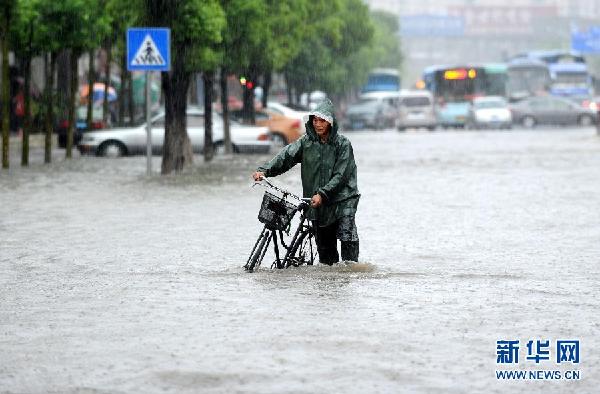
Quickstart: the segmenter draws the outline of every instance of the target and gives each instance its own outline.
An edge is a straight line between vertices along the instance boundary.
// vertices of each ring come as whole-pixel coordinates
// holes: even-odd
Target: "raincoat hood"
[[[331,127],[330,133],[328,139],[328,143],[333,143],[335,140],[338,133],[338,124],[335,115],[334,111],[334,107],[330,99],[323,99],[314,110],[310,112],[305,124],[306,131],[309,137],[314,141],[318,141],[318,136],[312,124],[313,117],[316,116],[325,120],[330,123]]]

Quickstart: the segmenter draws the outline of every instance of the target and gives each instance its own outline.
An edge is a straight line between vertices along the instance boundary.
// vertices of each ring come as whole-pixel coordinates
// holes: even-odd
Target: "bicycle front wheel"
[[[268,241],[270,238],[270,233],[267,231],[263,231],[260,236],[254,249],[246,265],[245,264],[245,269],[249,272],[253,272],[253,270],[259,266],[265,254],[266,250],[268,246]]]

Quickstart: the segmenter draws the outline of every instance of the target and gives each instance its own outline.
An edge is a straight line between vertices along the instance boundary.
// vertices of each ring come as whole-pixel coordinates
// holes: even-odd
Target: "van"
[[[398,106],[399,92],[370,92],[359,95],[359,101],[349,105],[344,112],[342,125],[348,130],[369,129],[381,129],[394,127],[398,118],[397,110]]]
[[[401,91],[398,102],[398,112],[397,129],[402,132],[408,128],[426,128],[431,131],[435,130],[437,123],[434,107],[434,102],[432,94],[428,91],[424,90],[414,90],[410,91]]]

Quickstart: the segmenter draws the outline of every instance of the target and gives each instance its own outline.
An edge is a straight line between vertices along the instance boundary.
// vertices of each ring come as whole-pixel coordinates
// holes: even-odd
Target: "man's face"
[[[323,138],[327,136],[329,132],[329,128],[330,124],[325,120],[319,117],[315,116],[313,116],[313,126],[317,134],[320,138]]]

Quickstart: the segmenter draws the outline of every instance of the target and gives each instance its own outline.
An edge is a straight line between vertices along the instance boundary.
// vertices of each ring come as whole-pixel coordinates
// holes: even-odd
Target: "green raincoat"
[[[333,110],[333,106],[330,101],[326,100],[317,107],[311,114],[305,125],[306,129],[306,134],[282,150],[270,161],[256,169],[269,177],[274,177],[287,171],[300,162],[303,191],[303,197],[309,198],[318,193],[323,197],[323,204],[317,209],[310,208],[308,214],[309,218],[317,221],[318,226],[327,226],[344,216],[355,215],[360,196],[357,184],[357,170],[350,141],[344,136],[338,134],[338,125]],[[327,142],[322,144],[312,124],[312,118],[315,114],[320,117],[329,121],[332,126]]]

